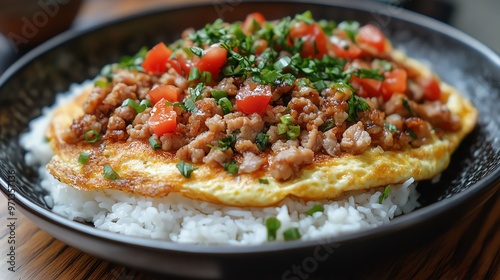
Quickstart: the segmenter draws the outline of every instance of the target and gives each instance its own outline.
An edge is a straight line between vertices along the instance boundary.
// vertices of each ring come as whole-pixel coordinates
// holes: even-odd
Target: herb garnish
[[[120,177],[118,175],[112,168],[109,164],[105,164],[103,170],[103,174],[106,179],[115,180],[116,180]]]
[[[353,92],[350,99],[347,103],[348,103],[348,121],[353,122],[354,122],[358,120],[358,113],[364,111],[371,109],[371,108],[367,102],[365,101],[360,97],[359,97]]]
[[[267,147],[269,144],[269,137],[271,136],[265,133],[259,132],[256,137],[255,142],[256,146],[258,147],[260,151],[264,151]]]
[[[190,178],[191,174],[197,169],[198,169],[197,167],[193,167],[192,165],[181,160],[176,165],[177,168],[182,175],[186,178]]]
[[[239,169],[237,162],[233,160],[232,160],[228,162],[225,162],[223,165],[224,170],[233,175],[237,174]]]
[[[276,240],[276,236],[277,230],[281,227],[281,223],[277,218],[273,217],[270,217],[266,219],[266,222],[265,222],[268,233],[268,241],[272,241]]]
[[[299,228],[293,227],[284,231],[283,234],[285,241],[288,241],[297,240],[301,238],[301,235],[298,229]]]
[[[383,200],[386,200],[384,199],[388,198],[391,188],[391,187],[389,184],[384,190],[380,196],[379,197],[379,201],[378,199],[379,204],[382,204]]]
[[[323,205],[317,204],[315,205],[314,205],[308,210],[304,212],[307,216],[308,215],[312,216],[314,213],[319,212],[323,212],[324,210],[324,209]]]
[[[85,151],[83,152],[81,152],[78,158],[78,162],[83,165],[85,165],[89,159],[90,157],[90,153],[89,153]]]
[[[408,101],[409,100],[407,100],[403,98],[402,101],[403,106],[407,109],[410,115],[410,117],[414,117],[415,115]]]

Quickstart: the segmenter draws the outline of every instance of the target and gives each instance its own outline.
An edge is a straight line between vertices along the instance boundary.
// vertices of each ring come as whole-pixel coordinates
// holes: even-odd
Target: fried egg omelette
[[[228,23],[219,20],[199,30],[187,30],[181,39],[167,46],[161,43],[124,61],[104,67],[93,87],[87,89],[71,103],[56,109],[46,133],[55,155],[46,167],[59,181],[82,190],[104,190],[113,189],[149,197],[163,197],[174,191],[188,198],[234,206],[273,206],[289,196],[310,200],[333,199],[347,191],[367,189],[401,183],[411,178],[419,181],[433,178],[449,166],[451,155],[466,135],[471,132],[477,122],[477,110],[453,87],[441,81],[426,67],[393,48],[382,32],[372,25],[359,26],[340,23],[333,29],[313,20],[309,13],[305,13],[296,17],[267,22],[262,15],[250,14],[244,22]]]

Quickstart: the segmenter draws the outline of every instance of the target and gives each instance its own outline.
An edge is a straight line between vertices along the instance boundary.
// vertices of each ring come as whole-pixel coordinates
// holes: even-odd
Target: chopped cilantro
[[[225,170],[229,173],[233,175],[237,174],[239,169],[238,164],[233,160],[230,161],[223,164],[224,171]]]
[[[353,122],[357,121],[358,119],[358,113],[364,111],[371,109],[371,108],[367,102],[365,101],[360,97],[353,93],[350,99],[347,103],[348,103],[348,121]]]
[[[269,144],[269,139],[270,135],[261,132],[257,134],[255,141],[256,146],[258,147],[260,151],[264,151],[267,147]]]
[[[335,122],[331,120],[329,121],[324,123],[317,128],[322,132],[325,132],[329,130],[335,126]]]
[[[406,131],[410,136],[411,138],[416,139],[418,138],[417,134],[415,132],[408,128]]]
[[[343,21],[339,23],[338,28],[344,30],[349,39],[353,42],[355,41],[355,36],[356,38],[360,26],[359,22],[355,21]]]
[[[197,167],[193,167],[192,165],[181,160],[176,165],[177,168],[182,175],[186,178],[190,178],[191,174],[197,169],[198,169]]]
[[[204,54],[204,50],[202,48],[198,47],[191,47],[190,50],[193,54],[201,58]]]

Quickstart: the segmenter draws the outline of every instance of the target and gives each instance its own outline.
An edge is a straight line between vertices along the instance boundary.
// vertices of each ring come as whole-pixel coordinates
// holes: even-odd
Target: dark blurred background
[[[51,37],[67,29],[74,30],[85,29],[116,18],[161,6],[193,2],[212,2],[216,0],[173,0],[167,1],[159,0],[25,0],[0,0],[0,74],[17,59],[34,47]],[[494,0],[372,0],[402,7],[434,18],[451,25],[461,30],[482,42],[500,54],[500,0]],[[228,4],[240,0],[227,0]]]

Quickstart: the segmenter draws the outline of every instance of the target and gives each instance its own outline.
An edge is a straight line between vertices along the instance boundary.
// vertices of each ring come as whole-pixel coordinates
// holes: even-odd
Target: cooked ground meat
[[[172,54],[162,66],[167,68],[160,73],[140,67],[114,65],[110,74],[99,78],[99,85],[94,87],[83,105],[84,115],[75,119],[64,135],[64,140],[69,143],[84,141],[86,131],[96,130],[105,139],[116,141],[146,140],[150,137],[161,142],[161,149],[176,155],[180,159],[195,163],[204,163],[218,169],[229,161],[237,161],[240,173],[250,173],[267,168],[274,179],[287,180],[299,173],[301,168],[313,162],[315,156],[341,156],[345,154],[360,154],[371,148],[386,150],[398,150],[422,146],[438,136],[440,131],[455,131],[460,129],[460,119],[444,105],[437,95],[431,98],[421,79],[424,75],[427,82],[439,83],[433,77],[401,64],[387,52],[380,52],[366,46],[358,46],[361,54],[354,59],[331,56],[331,51],[312,59],[317,53],[308,55],[293,49],[307,43],[287,38],[286,44],[267,41],[257,33],[241,46],[219,45],[225,50],[215,49],[227,53],[217,61],[225,64],[213,70],[213,61],[204,64],[206,57],[213,58],[214,53],[208,54],[214,47],[215,39],[203,33],[202,40],[197,42],[198,31],[190,29],[183,33],[183,40],[172,44]],[[171,127],[157,130],[155,122],[149,121],[157,112],[167,112]],[[177,87],[178,93],[162,92],[165,103],[150,104],[159,99],[149,90],[166,85]],[[345,42],[334,32],[328,35],[330,42]],[[398,70],[404,78],[399,85],[394,75]],[[223,25],[221,34],[233,32]],[[127,106],[121,104],[127,99],[131,99]],[[310,50],[321,51],[316,45]]]

